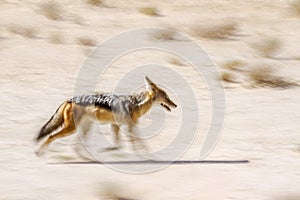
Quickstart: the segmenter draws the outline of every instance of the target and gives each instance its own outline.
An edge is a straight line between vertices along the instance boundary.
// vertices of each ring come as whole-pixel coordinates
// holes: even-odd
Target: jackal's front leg
[[[138,149],[142,149],[146,151],[144,152],[147,153],[149,152],[149,149],[142,139],[138,136],[135,125],[133,124],[131,125],[129,125],[129,133],[130,141],[132,145],[134,151],[138,152],[140,150]],[[138,148],[138,145],[140,145],[140,148]]]

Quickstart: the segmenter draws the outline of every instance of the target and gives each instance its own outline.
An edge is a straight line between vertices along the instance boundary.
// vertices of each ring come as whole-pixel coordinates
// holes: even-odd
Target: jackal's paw
[[[120,146],[112,146],[110,147],[106,147],[100,150],[102,151],[100,152],[104,152],[116,150],[120,149]]]
[[[40,156],[44,155],[45,151],[41,150],[42,149],[38,149],[36,150],[35,150],[34,154],[35,152],[36,156],[40,157]]]
[[[87,154],[87,151],[82,151],[83,149],[79,147],[81,146],[76,145],[77,146],[73,146],[75,147],[73,148],[76,153],[78,157],[86,161],[90,161],[94,160],[89,156],[91,155]]]
[[[34,152],[37,157],[40,157],[41,156],[41,152],[37,150],[34,151]]]

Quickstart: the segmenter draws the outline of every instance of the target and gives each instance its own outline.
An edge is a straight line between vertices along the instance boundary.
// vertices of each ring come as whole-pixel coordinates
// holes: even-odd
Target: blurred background
[[[279,199],[299,199],[300,180],[298,171],[300,164],[299,112],[300,50],[300,1],[290,0],[247,0],[243,1],[231,0],[150,1],[84,0],[41,1],[27,0],[0,0],[0,84],[2,96],[0,107],[1,147],[0,156],[0,199],[116,199]],[[215,149],[206,159],[211,160],[250,160],[249,164],[241,165],[219,164],[175,165],[154,173],[135,175],[118,172],[101,165],[57,165],[48,163],[78,160],[72,149],[75,144],[75,135],[53,143],[44,157],[39,158],[33,153],[37,146],[33,140],[41,126],[46,122],[62,102],[72,97],[77,76],[82,65],[94,48],[115,35],[130,30],[145,27],[160,27],[170,29],[149,35],[149,39],[168,42],[181,40],[175,32],[180,32],[190,37],[202,47],[216,64],[220,70],[215,79],[223,83],[226,95],[226,121],[223,127],[223,134]],[[123,74],[135,67],[149,63],[160,63],[181,73],[193,88],[198,104],[200,123],[197,136],[192,143],[190,149],[183,155],[183,159],[198,159],[203,139],[210,123],[211,113],[211,97],[204,80],[197,78],[195,70],[184,60],[171,54],[146,50],[122,57],[113,64],[99,84],[98,91],[113,92],[113,87]],[[168,143],[177,124],[176,117],[179,112],[170,114],[170,124],[159,137],[154,145],[158,147]],[[110,131],[106,126],[103,131],[109,137]],[[144,123],[148,121],[150,116],[145,116]],[[123,156],[116,153],[111,156]]]

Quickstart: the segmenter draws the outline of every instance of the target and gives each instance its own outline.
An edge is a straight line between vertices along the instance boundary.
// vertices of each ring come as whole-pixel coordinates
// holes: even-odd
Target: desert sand
[[[72,0],[57,1],[52,4],[41,1],[26,0],[22,1],[0,0],[0,41],[1,91],[0,118],[1,122],[0,181],[0,199],[9,200],[71,199],[76,200],[112,199],[113,193],[117,198],[142,200],[163,199],[300,199],[300,139],[299,135],[300,123],[300,87],[274,88],[252,83],[247,74],[256,67],[266,66],[271,68],[277,76],[294,83],[300,82],[300,33],[299,18],[291,1],[260,1],[256,0],[236,1],[232,0],[224,1],[193,0],[187,1],[125,1],[107,0],[101,5],[93,5],[83,0]],[[121,172],[100,164],[50,164],[62,162],[80,161],[72,147],[77,144],[75,135],[54,142],[43,156],[37,157],[34,152],[38,146],[33,139],[61,103],[74,95],[76,81],[81,68],[89,55],[96,47],[113,36],[130,30],[145,27],[161,27],[170,28],[187,35],[203,48],[217,65],[220,72],[230,74],[229,82],[224,81],[226,99],[225,120],[221,136],[216,146],[204,160],[248,160],[250,163],[234,164],[206,164],[172,165],[152,173],[133,174]],[[194,91],[197,100],[200,120],[196,136],[188,149],[179,160],[198,160],[205,135],[210,123],[211,113],[211,98],[203,80],[196,75],[192,67],[185,63],[170,62],[174,56],[164,52],[145,50],[125,56],[116,61],[99,82],[98,91],[111,92],[118,81],[124,74],[138,66],[149,63],[160,63],[176,70],[184,76]],[[167,123],[163,130],[149,146],[154,149],[161,148],[174,138],[180,122],[180,108],[170,113],[166,113]],[[226,33],[220,39],[210,35],[209,29],[230,22],[232,32]],[[90,144],[102,146],[96,139],[101,133],[91,132]],[[139,10],[146,7],[153,7],[158,9],[148,15]],[[226,67],[230,61],[238,61],[238,69]],[[272,39],[266,51],[260,47],[268,38]],[[103,126],[104,136],[110,137],[109,127]],[[152,116],[146,115],[140,122],[147,124]],[[117,158],[122,156],[122,152],[105,154]],[[152,114],[164,112],[161,107],[156,107]],[[143,76],[137,86],[143,86]],[[181,85],[175,79],[169,82]],[[156,76],[154,81],[161,82]],[[173,89],[171,84],[167,88]]]

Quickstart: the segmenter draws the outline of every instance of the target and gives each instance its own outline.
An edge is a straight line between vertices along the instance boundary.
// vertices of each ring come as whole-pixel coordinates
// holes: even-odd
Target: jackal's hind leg
[[[71,109],[69,109],[64,113],[64,117],[63,128],[59,132],[54,134],[55,135],[50,135],[47,139],[40,147],[36,152],[37,155],[41,155],[44,151],[49,145],[52,142],[57,139],[68,136],[72,134],[76,131],[76,126],[74,121],[73,114],[71,111]]]
[[[89,156],[91,155],[87,155],[87,151],[85,146],[86,144],[88,134],[92,124],[92,121],[88,120],[84,120],[81,124],[80,127],[81,127],[79,131],[78,129],[77,141],[73,148],[75,152],[76,152],[78,156],[86,160],[90,160],[93,159]],[[85,151],[82,151],[83,150]]]
[[[45,149],[49,146],[50,143],[57,139],[68,136],[74,133],[76,129],[75,126],[71,126],[66,128],[65,128],[59,132],[55,134],[48,137],[48,138],[41,146],[36,152],[37,155],[40,155],[43,151]]]
[[[110,147],[107,147],[103,148],[102,152],[110,151],[115,150],[117,150],[121,148],[120,141],[120,134],[119,136],[120,127],[118,125],[114,124],[112,124],[111,127],[113,134],[113,141],[115,145]]]
[[[85,120],[81,123],[80,128],[81,126],[81,130],[79,130],[79,139],[83,141],[84,142],[86,142],[88,135],[90,129],[92,125],[92,121],[88,120]]]

